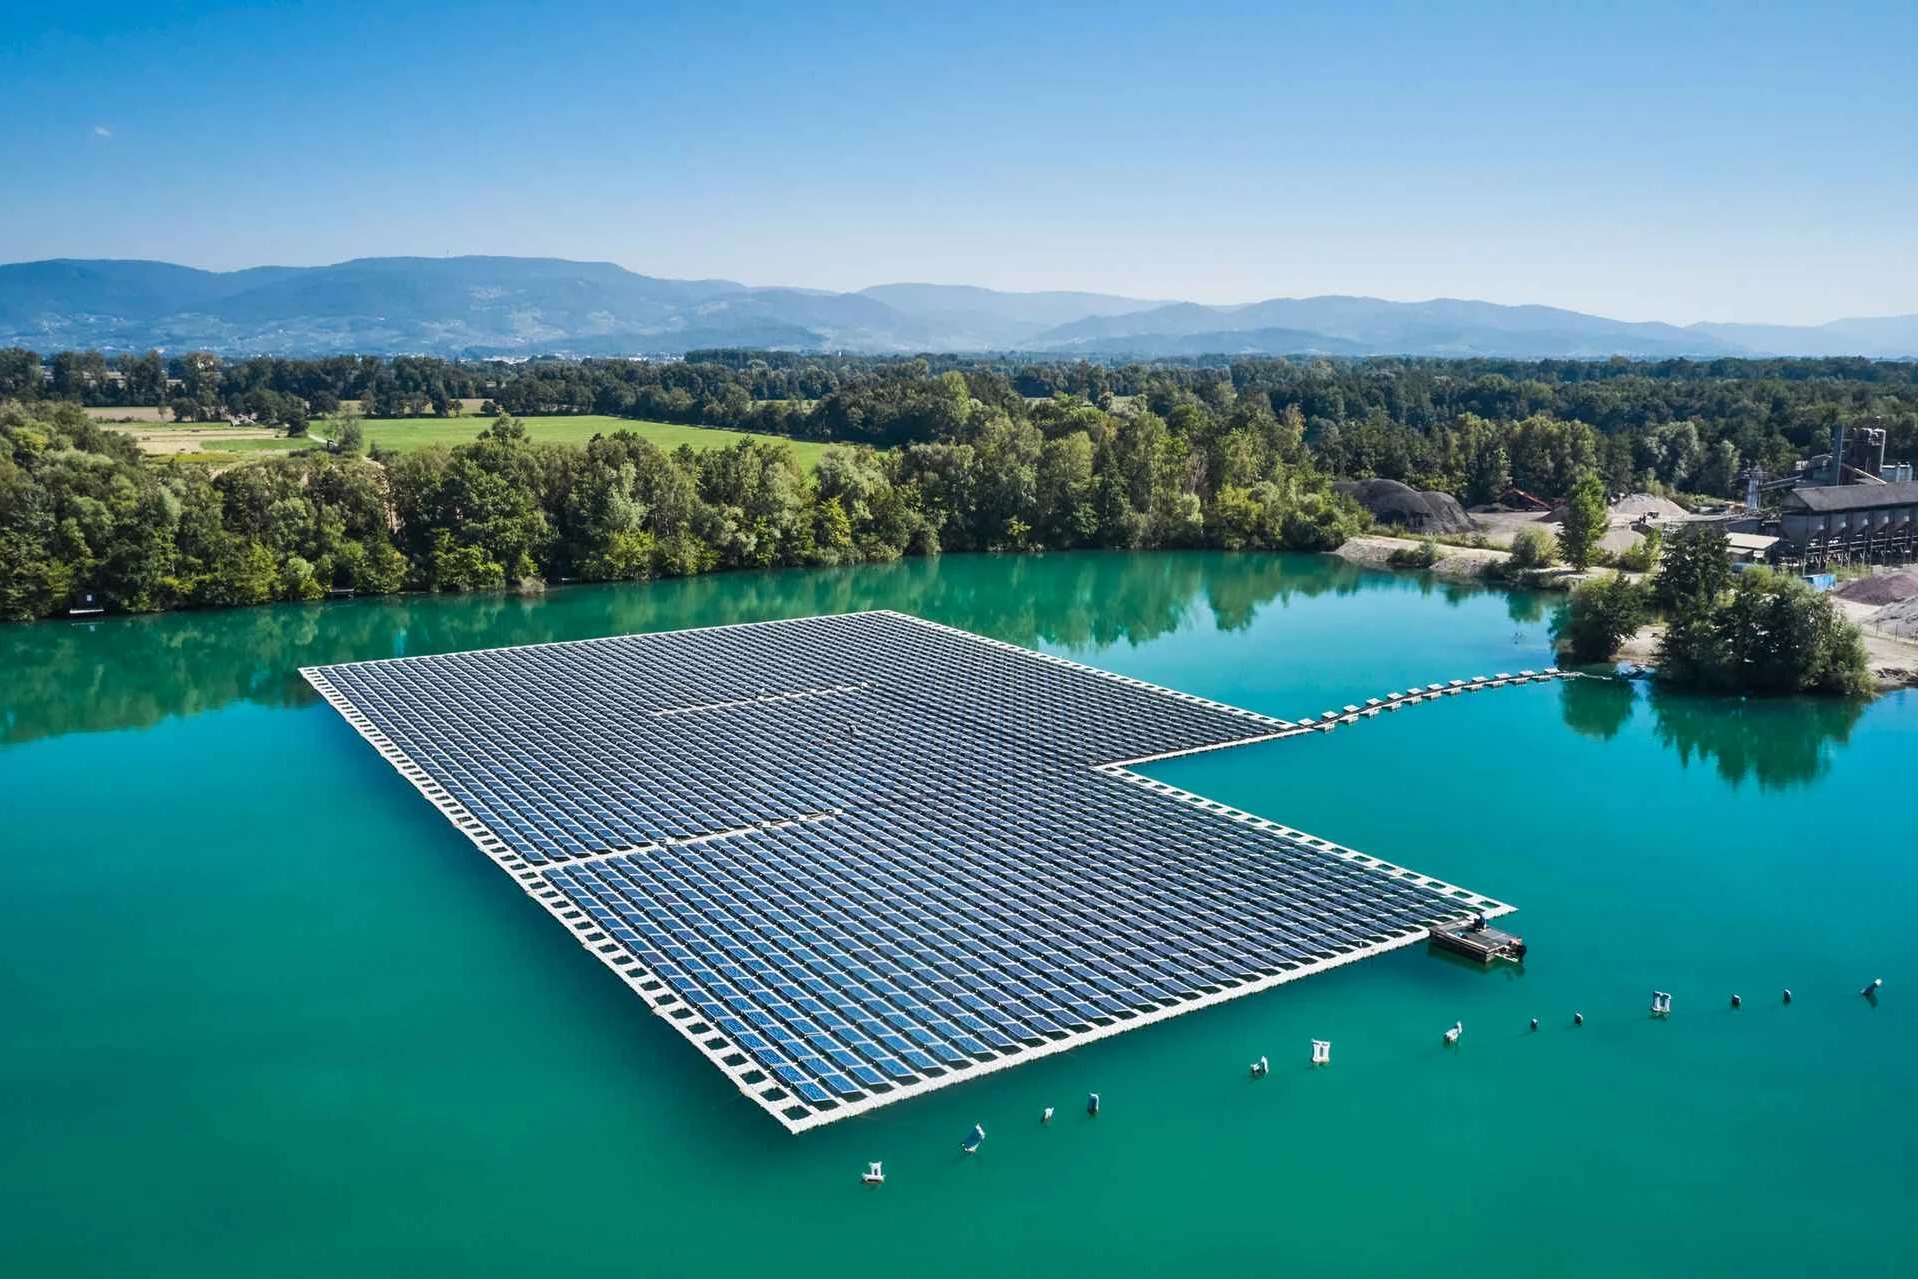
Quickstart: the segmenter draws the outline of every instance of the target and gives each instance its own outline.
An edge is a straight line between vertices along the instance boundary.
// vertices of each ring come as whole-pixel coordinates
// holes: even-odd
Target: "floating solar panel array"
[[[1137,775],[1127,764],[1303,732],[1300,727],[888,611],[320,667],[302,673],[399,771],[749,1096],[794,1131],[1419,940],[1430,926],[1510,907]]]

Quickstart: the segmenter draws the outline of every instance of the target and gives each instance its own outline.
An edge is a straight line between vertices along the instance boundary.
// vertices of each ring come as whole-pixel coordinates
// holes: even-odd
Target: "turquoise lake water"
[[[1344,1277],[1484,1266],[1515,1275],[1918,1274],[1918,841],[1911,834],[1918,699],[1906,692],[1866,705],[1695,700],[1592,679],[1455,697],[1333,732],[1164,762],[1147,770],[1172,783],[1517,904],[1529,962],[1484,971],[1411,948],[792,1137],[746,1100],[471,847],[296,678],[304,664],[888,606],[1288,719],[1416,683],[1548,664],[1545,601],[1356,571],[1328,558],[1191,554],[989,557],[556,591],[542,598],[420,598],[0,629],[0,1276],[828,1275],[1302,1273]],[[957,1140],[976,1121],[991,1133],[978,1156],[960,1157]],[[1304,1065],[1313,1037],[1334,1042],[1329,1070]],[[1668,1022],[1645,1015],[1653,988],[1676,995]],[[887,1162],[883,1189],[857,1184],[870,1159]],[[1244,1063],[1264,1053],[1274,1073],[1251,1081]],[[1090,1088],[1106,1102],[1096,1121],[1079,1113]]]

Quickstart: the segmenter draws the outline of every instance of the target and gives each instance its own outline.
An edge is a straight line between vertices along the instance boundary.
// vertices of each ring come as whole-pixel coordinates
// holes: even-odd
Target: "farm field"
[[[130,423],[159,423],[168,421],[170,416],[165,408],[154,406],[88,406],[84,411],[96,421],[105,424]]]
[[[725,447],[749,436],[744,432],[598,415],[527,416],[521,419],[533,440],[584,444],[596,435],[627,429],[669,451],[685,443],[696,448]],[[477,416],[452,418],[364,419],[367,444],[400,453],[433,444],[451,445],[470,441],[490,424],[486,418]],[[816,442],[788,440],[775,436],[758,436],[790,443],[803,466],[812,467],[826,445]]]
[[[286,452],[317,447],[320,441],[313,438],[281,436],[254,436],[235,433],[229,436],[215,436],[203,441],[202,446],[205,450],[217,453],[267,453]]]
[[[173,424],[152,419],[125,421],[100,420],[100,425],[129,433],[144,454],[154,457],[176,456],[189,460],[203,460],[206,453],[288,449],[307,446],[310,441],[285,437],[266,427],[233,427],[222,424]],[[115,409],[116,413],[126,413],[133,410]]]
[[[277,434],[266,428],[216,425],[102,421],[131,433],[144,452],[154,456],[177,455],[187,460],[204,461],[211,455],[286,452],[315,446],[318,440]],[[751,433],[598,415],[531,416],[521,419],[533,440],[583,444],[596,435],[627,429],[670,451],[684,443],[696,448],[727,447]],[[453,445],[473,440],[491,421],[480,415],[448,418],[372,418],[363,420],[367,444],[395,452],[408,452],[433,444]],[[803,466],[813,467],[827,444],[760,434],[758,438],[789,442]],[[316,418],[312,430],[323,437],[325,428]]]

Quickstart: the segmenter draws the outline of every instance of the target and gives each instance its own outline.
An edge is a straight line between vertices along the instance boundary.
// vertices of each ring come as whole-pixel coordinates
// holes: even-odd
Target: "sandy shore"
[[[1887,635],[1861,626],[1867,659],[1881,691],[1918,686],[1918,642]],[[1664,627],[1654,623],[1642,628],[1622,644],[1616,658],[1621,663],[1653,664]],[[1855,610],[1845,607],[1846,601],[1835,601],[1848,616]]]
[[[1461,547],[1437,542],[1440,559],[1426,571],[1438,576],[1460,579],[1481,580],[1487,566],[1504,562],[1509,557],[1506,551],[1496,549]],[[1350,562],[1363,567],[1391,570],[1396,568],[1388,560],[1396,550],[1416,551],[1422,543],[1417,539],[1378,535],[1367,535],[1349,539],[1333,553]]]

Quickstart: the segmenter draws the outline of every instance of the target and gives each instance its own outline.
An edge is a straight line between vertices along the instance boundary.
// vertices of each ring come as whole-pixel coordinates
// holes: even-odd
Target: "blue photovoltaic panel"
[[[1507,907],[1137,777],[1120,763],[1284,735],[1293,726],[892,613],[867,613],[317,668],[306,675],[401,771],[745,1090],[790,1127],[803,1128],[1029,1056],[1412,940],[1434,924]]]

